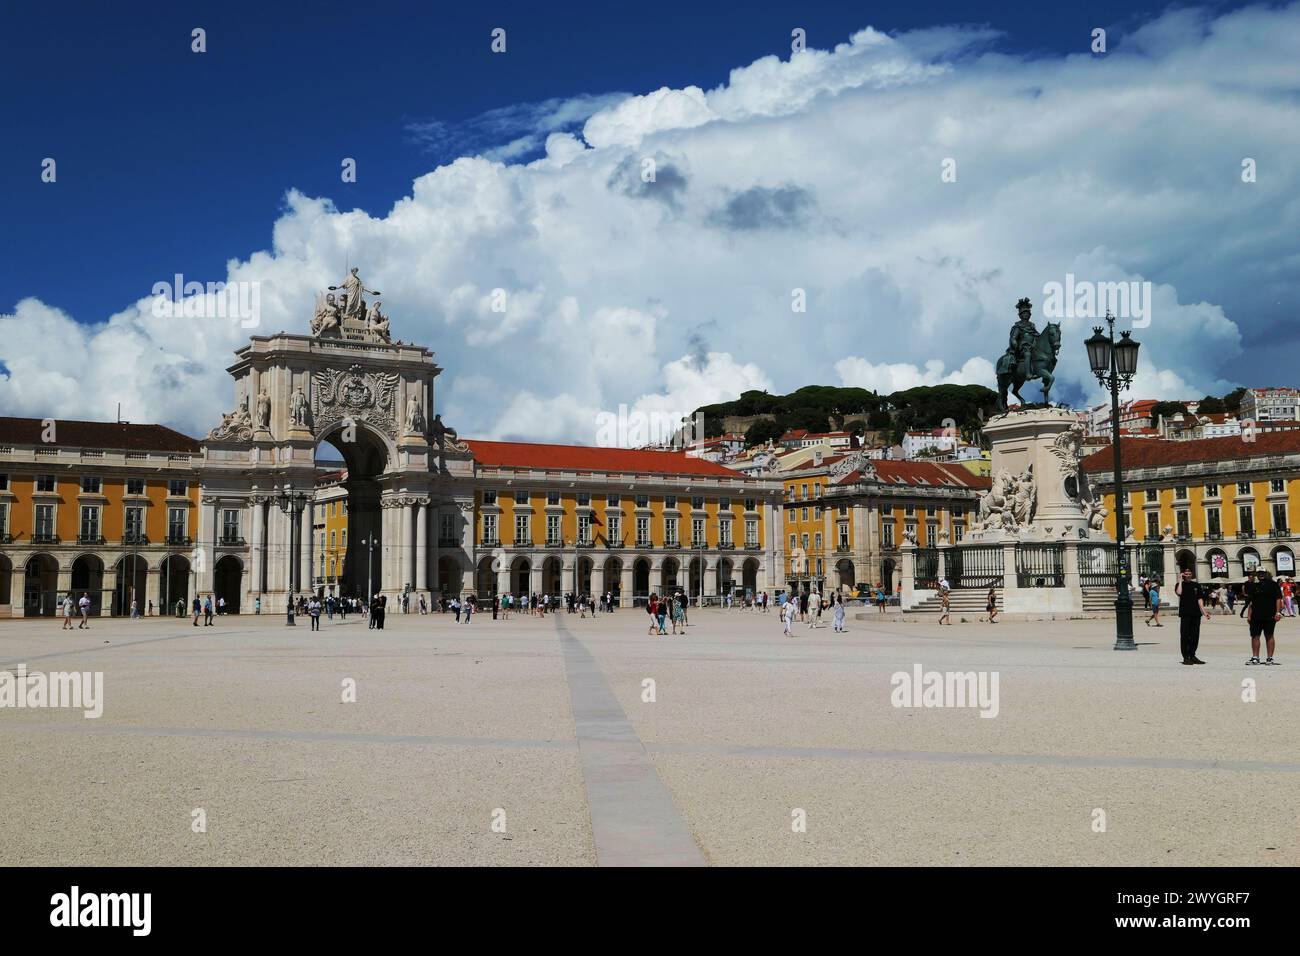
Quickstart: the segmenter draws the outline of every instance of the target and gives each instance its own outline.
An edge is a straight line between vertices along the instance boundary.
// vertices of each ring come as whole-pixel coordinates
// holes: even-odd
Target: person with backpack
[[[313,594],[308,603],[308,612],[310,619],[310,629],[313,631],[320,631],[320,626],[321,604],[318,598]]]

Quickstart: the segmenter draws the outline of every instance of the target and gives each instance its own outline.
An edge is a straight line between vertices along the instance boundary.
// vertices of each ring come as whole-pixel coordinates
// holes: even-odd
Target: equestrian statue
[[[1054,371],[1061,342],[1060,324],[1048,322],[1040,333],[1031,320],[1032,304],[1028,298],[1021,298],[1016,306],[1020,320],[1011,329],[1008,348],[996,365],[1000,411],[1008,411],[1008,388],[1022,404],[1027,404],[1019,390],[1026,382],[1036,379],[1041,380],[1043,389],[1043,404],[1048,406],[1050,390],[1054,380]]]

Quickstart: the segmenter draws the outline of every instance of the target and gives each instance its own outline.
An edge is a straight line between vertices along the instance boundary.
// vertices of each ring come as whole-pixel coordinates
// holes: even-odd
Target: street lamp
[[[372,532],[368,537],[364,537],[360,539],[360,543],[366,546],[368,551],[368,562],[367,591],[365,597],[367,608],[374,594],[373,581],[373,555],[375,546],[378,543]]]
[[[308,496],[305,492],[296,491],[290,483],[286,483],[275,499],[282,511],[290,520],[288,556],[288,571],[286,580],[287,600],[287,615],[286,626],[295,626],[294,596],[299,584],[298,577],[299,571],[296,560],[300,540],[301,515],[307,506]]]
[[[1091,368],[1101,385],[1110,390],[1112,411],[1113,484],[1116,502],[1117,554],[1116,641],[1114,650],[1136,650],[1133,631],[1132,604],[1129,576],[1129,553],[1125,523],[1125,503],[1121,459],[1119,405],[1119,392],[1129,387],[1136,373],[1139,343],[1131,338],[1131,332],[1122,332],[1120,342],[1115,341],[1115,319],[1108,311],[1105,318],[1109,330],[1094,326],[1094,335],[1085,342]]]

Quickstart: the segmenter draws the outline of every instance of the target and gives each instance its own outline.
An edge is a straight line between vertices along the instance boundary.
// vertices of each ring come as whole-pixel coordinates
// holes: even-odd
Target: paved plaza
[[[287,629],[281,616],[227,618],[197,630],[187,619],[95,620],[91,630],[64,632],[54,620],[0,621],[0,670],[104,672],[103,717],[87,720],[80,710],[0,709],[0,864],[139,865],[245,864],[712,865],[1272,865],[1300,863],[1295,796],[1300,779],[1300,657],[1292,657],[1296,622],[1279,624],[1279,667],[1250,667],[1244,621],[1217,616],[1203,628],[1202,667],[1181,667],[1176,618],[1159,631],[1137,624],[1138,652],[1112,652],[1113,621],[936,625],[933,619],[850,615],[847,634],[801,626],[787,639],[775,613],[696,610],[687,637],[648,637],[644,612],[628,609],[591,620],[565,615],[455,624],[451,616],[391,615],[382,633],[358,618]],[[987,719],[971,707],[895,708],[892,674],[925,670],[997,673],[997,716]],[[1254,679],[1255,701],[1242,701],[1245,679]],[[207,832],[193,832],[198,809]],[[354,680],[355,703],[342,700]]]

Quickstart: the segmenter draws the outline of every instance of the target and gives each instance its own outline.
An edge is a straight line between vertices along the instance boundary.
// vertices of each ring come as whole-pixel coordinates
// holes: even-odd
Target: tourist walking
[[[833,627],[834,631],[842,633],[845,631],[844,623],[845,617],[845,608],[842,595],[837,594],[834,601],[833,620]]]
[[[655,635],[656,629],[657,595],[651,594],[646,604],[646,608],[650,623],[647,634],[651,635]]]
[[[320,631],[321,602],[314,594],[308,602],[308,612],[310,619],[310,629],[313,631]]]
[[[1148,605],[1150,613],[1145,622],[1147,626],[1151,626],[1154,621],[1154,626],[1159,627],[1163,626],[1159,619],[1160,607],[1160,586],[1157,580],[1153,579],[1147,582],[1146,590]]]
[[[821,599],[819,592],[813,590],[807,597],[807,606],[808,610],[807,619],[807,625],[810,629],[816,627],[820,619]]]
[[[62,630],[72,629],[71,621],[75,602],[70,592],[64,596],[62,603],[62,612],[64,620]]]
[[[1195,655],[1198,649],[1202,617],[1209,618],[1210,612],[1206,609],[1199,584],[1193,579],[1192,569],[1183,569],[1174,590],[1178,598],[1178,613],[1180,625],[1180,647],[1184,665],[1205,664]]]
[[[1281,589],[1275,581],[1271,580],[1267,571],[1262,569],[1257,572],[1258,578],[1251,590],[1250,609],[1248,618],[1251,643],[1251,657],[1247,663],[1253,665],[1261,664],[1259,656],[1261,634],[1265,640],[1267,656],[1263,664],[1275,665],[1275,626],[1282,616],[1283,601]]]
[[[202,612],[202,605],[201,598],[196,594],[192,602],[193,622],[193,626],[198,626],[199,618]]]
[[[986,597],[986,605],[987,621],[990,623],[995,623],[998,612],[996,591],[991,586]]]
[[[950,608],[950,591],[945,589],[940,591],[941,609],[941,613],[937,623],[940,625],[947,624],[951,627]]]
[[[796,605],[794,600],[788,600],[779,608],[785,636],[792,637],[792,627],[796,613],[795,609]]]
[[[89,629],[88,617],[91,606],[91,602],[87,593],[83,592],[83,596],[79,599],[78,604],[81,620],[77,629]]]
[[[204,600],[203,604],[204,626],[213,626],[213,614],[214,610],[213,603],[213,597],[210,593]]]

